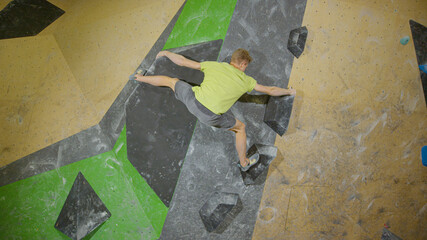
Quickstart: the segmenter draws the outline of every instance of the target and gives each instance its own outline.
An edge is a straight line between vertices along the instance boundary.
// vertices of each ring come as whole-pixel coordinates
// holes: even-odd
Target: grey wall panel
[[[264,184],[245,186],[237,166],[238,158],[234,143],[234,133],[217,129],[198,123],[193,136],[170,207],[162,233],[161,239],[251,239],[263,190]],[[256,1],[238,0],[220,55],[219,60],[228,61],[233,51],[238,48],[245,48],[249,50],[254,59],[247,69],[246,73],[258,80],[260,84],[286,87],[288,82],[292,67],[293,56],[287,49],[287,43],[289,32],[293,29],[301,26],[306,4],[306,0],[296,0],[282,1],[272,0]],[[208,198],[215,191],[238,193],[243,203],[243,209],[222,234],[208,233],[204,227],[198,212]],[[254,96],[244,95],[231,109],[232,113],[239,119],[246,123],[248,139],[247,143],[248,147],[255,143],[267,145],[274,145],[276,134],[263,122],[263,118],[268,97],[261,95]],[[266,178],[267,170],[259,178]]]

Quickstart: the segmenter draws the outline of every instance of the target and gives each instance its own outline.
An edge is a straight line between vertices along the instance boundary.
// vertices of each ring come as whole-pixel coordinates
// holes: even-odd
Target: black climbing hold
[[[383,232],[381,238],[381,240],[402,240],[402,239],[391,232],[388,229],[384,228],[383,227]]]
[[[240,171],[245,185],[258,185],[263,183],[266,179],[260,177],[268,168],[270,164],[275,158],[277,154],[277,148],[273,146],[264,145],[260,144],[253,144],[249,149],[247,155],[248,158],[256,154],[259,154],[259,158],[258,162],[247,171]]]
[[[13,0],[2,10],[0,12],[0,39],[5,39],[38,35],[37,34],[39,33],[63,14],[66,12],[45,0]]]
[[[207,231],[212,232],[218,233],[222,233],[238,214],[242,210],[243,206],[240,198],[238,194],[234,193],[214,192],[200,210],[199,213]]]
[[[410,25],[416,56],[417,57],[418,65],[423,65],[427,64],[427,28],[419,23],[416,22],[412,20],[410,20]],[[427,73],[423,72],[420,68],[420,74],[423,90],[426,103],[427,103]]]
[[[55,224],[54,227],[72,239],[81,239],[85,237],[109,218],[112,215],[87,181],[81,172],[79,172],[61,211]]]
[[[264,122],[278,134],[281,136],[287,131],[292,111],[293,104],[294,100],[294,96],[282,96],[278,97],[270,97],[266,109],[264,116]]]
[[[299,56],[303,53],[306,41],[308,35],[308,31],[306,27],[305,26],[293,30],[290,32],[288,42],[288,49],[295,57],[299,58]]]

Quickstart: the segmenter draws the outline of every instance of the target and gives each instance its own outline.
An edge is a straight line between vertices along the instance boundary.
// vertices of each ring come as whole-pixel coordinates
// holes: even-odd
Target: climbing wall
[[[0,120],[3,137],[0,143],[0,210],[6,217],[1,219],[0,234],[1,239],[28,238],[66,238],[54,225],[78,172],[82,173],[111,213],[111,218],[92,234],[91,239],[290,239],[378,239],[385,228],[404,239],[426,239],[425,168],[421,165],[420,150],[426,143],[425,101],[416,54],[420,51],[414,43],[409,19],[427,26],[425,1],[310,0],[306,1],[239,1],[188,0],[182,9],[178,11],[183,1],[128,1],[122,3],[90,1],[50,1],[65,10],[65,14],[35,37],[0,40],[0,67],[7,70],[2,72]],[[153,64],[155,55],[162,49],[187,49],[191,46],[217,40],[223,41],[217,61],[229,61],[233,49],[240,47],[248,48],[255,61],[246,69],[259,83],[295,87],[297,91],[287,132],[280,138],[262,122],[267,97],[255,92],[242,97],[230,111],[247,124],[249,148],[254,142],[277,146],[277,156],[255,185],[245,185],[238,169],[233,133],[213,129],[197,122],[185,156],[176,160],[174,184],[167,189],[169,195],[165,199],[154,188],[144,171],[145,158],[130,159],[129,150],[146,147],[126,135],[125,119],[126,103],[130,110],[146,103],[131,101],[132,94],[142,94],[141,85],[128,81],[128,76],[138,69],[149,69]],[[236,214],[220,232],[208,230],[199,212],[215,192],[228,192],[239,199],[233,209]],[[299,58],[294,58],[286,48],[289,30],[306,25],[308,34],[305,50]],[[411,40],[404,46],[399,41],[407,36]],[[1,8],[10,1],[0,1]],[[153,110],[151,118],[158,119]]]

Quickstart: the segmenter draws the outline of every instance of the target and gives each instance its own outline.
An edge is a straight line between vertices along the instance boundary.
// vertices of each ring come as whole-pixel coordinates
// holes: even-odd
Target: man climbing
[[[178,79],[165,76],[145,76],[138,74],[135,76],[137,81],[147,83],[156,86],[165,86],[171,88],[175,93],[175,97],[184,103],[190,112],[198,118],[202,122],[210,126],[229,130],[235,133],[235,142],[240,162],[239,166],[242,171],[246,171],[257,162],[258,159],[248,159],[246,156],[246,139],[245,124],[233,116],[229,110],[234,103],[245,93],[254,90],[273,96],[291,95],[295,95],[296,91],[293,88],[287,89],[271,86],[264,86],[257,83],[256,80],[244,73],[252,58],[247,50],[243,49],[237,49],[232,55],[230,64],[223,62],[221,63],[208,61],[200,63],[186,58],[184,56],[167,51],[163,51],[159,52],[156,58],[165,57],[169,58],[172,62],[178,65],[194,69],[201,70],[204,74],[204,79],[200,86],[193,87],[187,83]]]

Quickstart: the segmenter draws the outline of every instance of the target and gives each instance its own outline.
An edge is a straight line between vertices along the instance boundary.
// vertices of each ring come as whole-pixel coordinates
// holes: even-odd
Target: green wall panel
[[[53,227],[78,173],[80,170],[95,191],[113,215],[93,235],[91,239],[158,239],[168,210],[127,159],[126,152],[126,137],[124,129],[113,150],[48,172],[4,186],[0,188],[0,211],[3,215],[0,220],[0,239],[69,239]]]
[[[220,39],[224,39],[227,32],[228,28],[237,0],[190,0],[186,2],[183,10],[174,27],[164,47],[166,49],[174,48],[188,45],[198,43]]]

